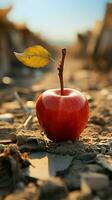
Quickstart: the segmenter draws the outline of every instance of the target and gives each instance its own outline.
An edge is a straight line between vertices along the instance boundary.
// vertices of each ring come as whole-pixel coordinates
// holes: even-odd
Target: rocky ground
[[[48,140],[42,131],[33,112],[36,98],[46,89],[59,87],[57,74],[55,65],[52,72],[46,72],[37,82],[32,85],[27,82],[22,81],[24,87],[14,86],[2,86],[0,94],[0,152],[1,150],[0,159],[0,191],[1,199],[10,200],[30,199],[35,200],[45,200],[50,199],[55,200],[86,200],[84,199],[93,200],[112,200],[112,118],[112,72],[100,72],[92,70],[86,68],[84,61],[74,60],[70,60],[69,57],[66,61],[65,70],[65,87],[77,88],[83,92],[87,96],[90,106],[90,117],[87,125],[79,140],[75,142],[67,141],[69,142],[56,143]],[[55,176],[43,179],[36,177],[32,177],[22,172],[32,164],[27,154],[32,152],[42,152],[59,156],[64,156],[64,161],[69,158],[65,156],[70,156],[71,160],[69,160],[67,167],[55,172]]]

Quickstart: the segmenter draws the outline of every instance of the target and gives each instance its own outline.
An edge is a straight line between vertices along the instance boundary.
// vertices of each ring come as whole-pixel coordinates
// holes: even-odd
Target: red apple
[[[86,98],[82,93],[77,90],[68,88],[64,88],[64,95],[61,95],[61,93],[60,89],[56,89],[48,90],[41,94],[37,100],[36,105],[36,111],[37,117],[41,126],[45,132],[48,138],[54,141],[63,141],[70,140],[74,141],[78,138],[85,127],[88,120],[89,108],[88,102]]]

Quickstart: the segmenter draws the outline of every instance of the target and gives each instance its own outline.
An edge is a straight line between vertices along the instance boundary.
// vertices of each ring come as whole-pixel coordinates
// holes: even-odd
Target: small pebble
[[[10,113],[6,113],[4,114],[0,114],[0,121],[5,121],[11,123],[13,122],[14,116],[14,115]]]

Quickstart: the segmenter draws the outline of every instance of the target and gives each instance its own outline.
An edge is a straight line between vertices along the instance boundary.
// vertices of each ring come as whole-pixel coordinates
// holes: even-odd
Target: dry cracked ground
[[[96,200],[112,200],[112,116],[112,72],[101,72],[86,68],[84,61],[68,59],[67,58],[65,65],[65,87],[77,88],[83,92],[84,92],[88,99],[90,107],[90,115],[88,123],[79,140],[74,143],[70,141],[58,143],[53,142],[48,140],[42,131],[35,116],[34,110],[36,98],[44,91],[50,88],[55,88],[59,87],[56,66],[53,67],[53,70],[44,74],[34,83],[31,86],[28,79],[27,81],[21,80],[21,87],[17,86],[7,86],[0,88],[0,160],[0,199],[11,200],[21,200],[19,199],[34,200]],[[23,105],[20,104],[22,100]],[[20,100],[18,97],[19,93]]]

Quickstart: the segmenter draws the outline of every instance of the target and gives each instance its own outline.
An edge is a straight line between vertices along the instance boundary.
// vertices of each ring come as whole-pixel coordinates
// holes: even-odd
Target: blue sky
[[[104,9],[107,2],[112,2],[112,0],[0,0],[0,8],[7,6],[11,4],[13,5],[13,9],[9,15],[10,20],[12,20],[19,23],[26,23],[28,26],[30,28],[36,32],[38,32],[51,41],[64,41],[69,42],[73,41],[78,31],[83,31],[88,29],[94,26],[96,20],[101,20],[104,14]]]

